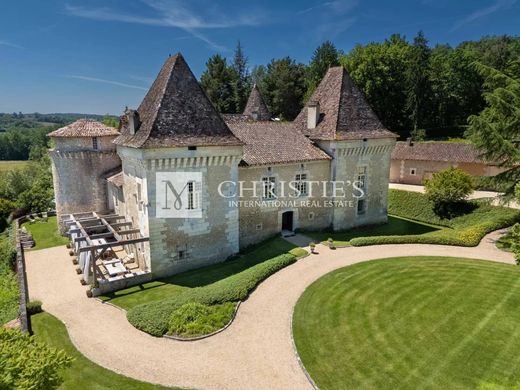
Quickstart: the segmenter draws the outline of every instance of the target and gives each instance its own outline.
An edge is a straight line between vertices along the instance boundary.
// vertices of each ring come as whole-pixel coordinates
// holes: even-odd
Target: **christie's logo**
[[[156,172],[156,216],[160,218],[202,218],[202,207],[201,203],[202,189],[202,172]]]

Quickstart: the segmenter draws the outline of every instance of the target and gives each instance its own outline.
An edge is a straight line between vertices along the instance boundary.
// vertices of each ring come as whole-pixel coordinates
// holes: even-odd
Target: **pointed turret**
[[[294,126],[312,139],[321,140],[340,140],[374,138],[394,138],[397,136],[385,128],[367,102],[364,96],[343,67],[332,67],[328,71],[312,96],[294,121]]]
[[[267,121],[271,119],[271,114],[268,109],[262,96],[256,84],[254,84],[250,94],[245,108],[243,114],[247,116],[251,119],[261,121]]]
[[[132,110],[127,110],[132,117],[124,120],[120,136],[115,140],[115,144],[137,148],[154,148],[184,146],[213,146],[240,145],[241,143],[233,134],[209,100],[181,54],[179,53],[167,59],[154,82],[136,112]]]

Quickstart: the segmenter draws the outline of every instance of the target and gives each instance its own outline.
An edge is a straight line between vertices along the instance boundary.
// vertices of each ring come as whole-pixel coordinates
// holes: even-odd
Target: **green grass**
[[[513,241],[513,238],[511,233],[507,233],[497,240],[496,245],[499,249],[510,252]]]
[[[94,363],[82,355],[74,346],[71,342],[64,324],[56,318],[47,313],[39,313],[31,317],[33,331],[36,338],[55,348],[63,350],[70,356],[74,358],[71,367],[63,370],[62,375],[64,381],[59,389],[66,390],[87,389],[91,390],[112,389],[138,390],[157,389],[165,389],[165,387],[150,384],[139,381],[117,374]],[[130,357],[120,357],[123,358],[132,358]]]
[[[405,235],[422,234],[438,230],[440,228],[433,225],[417,222],[394,216],[388,216],[388,222],[384,224],[362,227],[339,232],[304,232],[304,234],[319,242],[326,241],[329,237],[333,239],[334,243],[337,247],[347,246],[350,245],[350,240],[357,237],[394,235]]]
[[[170,324],[168,334],[174,336],[188,338],[211,334],[221,329],[229,323],[233,317],[234,312],[237,304],[233,302],[226,302],[222,304],[212,305],[206,305],[195,303],[189,303],[180,307],[173,312],[170,319]]]
[[[478,389],[520,388],[520,326],[520,267],[483,261],[440,257],[404,257],[362,263],[334,271],[312,284],[299,299],[293,316],[293,329],[296,348],[307,370],[320,389]]]
[[[26,161],[20,160],[22,161],[6,160],[2,160],[4,161],[0,161],[0,173],[5,172],[10,170],[19,169],[25,168],[30,162],[31,161]]]
[[[300,248],[297,248],[282,238],[276,237],[245,250],[242,254],[224,262],[210,266],[176,275],[169,278],[159,280],[132,287],[99,297],[101,299],[112,303],[127,310],[140,304],[156,301],[167,298],[172,298],[192,288],[197,287],[205,286],[223,279],[243,271],[255,265],[284,253],[290,252],[299,258],[302,254]]]
[[[45,222],[42,220],[38,220],[34,223],[26,222],[21,225],[24,227],[31,233],[35,242],[35,247],[31,248],[31,250],[37,250],[52,247],[63,245],[67,244],[69,240],[65,237],[61,236],[58,230],[57,221],[56,216],[52,216]]]

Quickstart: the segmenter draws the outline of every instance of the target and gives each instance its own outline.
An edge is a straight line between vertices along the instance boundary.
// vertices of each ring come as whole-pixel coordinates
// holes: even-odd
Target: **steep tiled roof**
[[[117,129],[107,126],[101,122],[90,119],[80,119],[64,127],[58,129],[48,134],[49,137],[95,137],[112,136],[116,136],[120,134]]]
[[[294,126],[312,139],[323,140],[341,140],[371,138],[379,138],[396,137],[396,135],[387,130],[367,103],[362,93],[357,87],[343,67],[332,67],[328,71],[307,104],[294,121]],[[310,102],[318,102],[320,107],[320,121],[314,129],[307,129],[307,108]]]
[[[315,160],[328,160],[331,158],[326,153],[314,145],[302,134],[294,129],[290,122],[261,121],[245,120],[235,120],[227,123],[236,136],[245,143],[242,165],[258,165],[299,162]]]
[[[410,147],[407,142],[397,142],[392,154],[392,160],[411,160],[434,161],[465,163],[471,163],[484,162],[479,156],[477,149],[472,144],[454,143],[430,142],[416,142]]]
[[[253,113],[256,112],[257,116],[256,120],[267,121],[271,119],[271,114],[268,109],[260,92],[256,84],[254,84],[250,94],[245,108],[243,114],[247,116],[252,119],[254,118]]]
[[[126,123],[122,126],[121,135],[115,140],[115,144],[137,148],[153,148],[183,146],[240,145],[240,141],[233,135],[223,120],[210,102],[180,53],[167,59],[156,79],[137,110],[141,124],[135,133],[131,134]]]

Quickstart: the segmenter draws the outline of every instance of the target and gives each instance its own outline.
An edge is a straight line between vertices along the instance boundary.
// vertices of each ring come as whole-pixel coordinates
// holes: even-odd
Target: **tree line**
[[[267,64],[250,67],[242,45],[238,44],[231,61],[218,54],[209,58],[201,78],[201,84],[211,101],[221,113],[242,113],[252,84],[256,83],[273,115],[285,120],[293,120],[317,86],[330,66],[342,65],[365,94],[368,101],[386,127],[405,136],[412,134],[416,139],[455,136],[460,136],[464,131],[469,116],[478,114],[485,106],[485,90],[484,79],[476,64],[482,64],[502,72],[511,68],[513,62],[520,57],[520,37],[500,36],[486,36],[477,41],[463,42],[455,47],[445,44],[439,44],[431,47],[423,33],[419,32],[411,42],[401,35],[393,34],[386,41],[356,46],[346,54],[328,41],[316,48],[308,64],[302,64],[289,57],[273,59]]]

